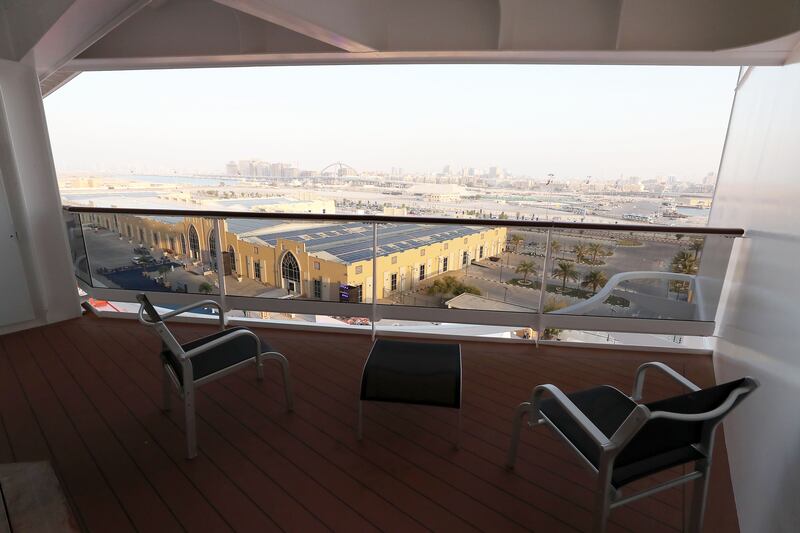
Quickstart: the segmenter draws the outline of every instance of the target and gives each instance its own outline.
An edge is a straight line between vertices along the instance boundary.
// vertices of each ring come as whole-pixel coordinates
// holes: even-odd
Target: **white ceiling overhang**
[[[80,71],[99,70],[250,65],[473,62],[530,63],[734,65],[784,65],[800,41],[800,1],[789,0],[483,0],[41,0],[36,11],[25,0],[0,0],[0,27],[7,26],[12,39],[0,44],[0,53],[36,66],[45,91],[58,87]]]

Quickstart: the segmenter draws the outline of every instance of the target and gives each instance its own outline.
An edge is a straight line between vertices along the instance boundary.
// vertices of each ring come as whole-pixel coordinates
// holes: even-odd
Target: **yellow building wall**
[[[421,265],[425,265],[425,279],[457,271],[463,268],[462,260],[464,251],[468,253],[467,265],[474,259],[478,260],[501,253],[505,245],[507,234],[506,228],[498,227],[485,230],[465,237],[461,237],[390,255],[377,257],[377,294],[379,300],[388,297],[391,293],[391,274],[397,274],[397,291],[412,290],[420,284],[419,274]],[[347,265],[346,284],[353,286],[361,285],[365,303],[372,301],[372,265],[371,259]],[[443,260],[446,256],[447,260],[447,272],[443,268]]]

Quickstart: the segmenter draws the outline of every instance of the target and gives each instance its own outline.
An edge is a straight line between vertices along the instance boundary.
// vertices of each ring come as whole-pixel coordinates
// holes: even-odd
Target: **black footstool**
[[[456,409],[458,413],[458,437],[455,444],[457,448],[460,442],[461,422],[460,412],[462,380],[461,349],[459,344],[441,344],[377,339],[373,345],[363,370],[358,411],[358,439],[363,435],[362,409],[364,401],[389,402],[444,407]]]

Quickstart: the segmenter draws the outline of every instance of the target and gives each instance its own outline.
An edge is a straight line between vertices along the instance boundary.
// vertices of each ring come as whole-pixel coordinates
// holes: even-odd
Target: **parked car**
[[[156,261],[152,256],[148,255],[138,255],[133,257],[133,263],[139,265],[146,265],[155,263]]]

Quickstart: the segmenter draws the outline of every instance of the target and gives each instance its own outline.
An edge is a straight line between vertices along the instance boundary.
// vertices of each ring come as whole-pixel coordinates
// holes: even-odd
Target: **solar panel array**
[[[279,239],[290,240],[304,243],[308,252],[326,252],[346,263],[351,263],[371,259],[373,243],[372,225],[356,222],[342,224],[313,226],[281,232],[250,233],[249,237],[268,245],[276,246]],[[408,223],[401,224],[383,224],[378,227],[378,256],[385,256],[423,247],[428,245],[479,233],[482,228],[466,226],[442,225],[427,225]],[[255,228],[240,232],[238,224],[235,230],[229,220],[229,230],[239,233],[254,232]],[[262,221],[239,221],[259,223],[261,227],[267,226]]]

